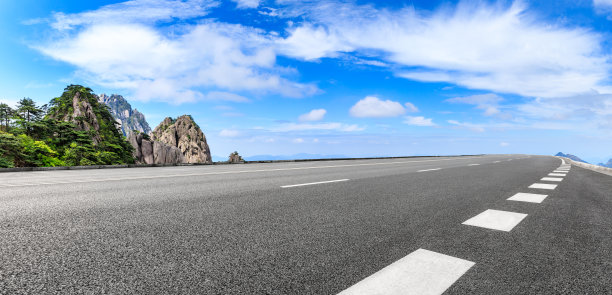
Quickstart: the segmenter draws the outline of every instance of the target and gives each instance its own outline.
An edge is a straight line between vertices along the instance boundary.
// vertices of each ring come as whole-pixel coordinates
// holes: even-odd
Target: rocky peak
[[[71,107],[62,112],[58,111],[54,113],[49,114],[49,118],[54,118],[58,120],[74,123],[78,130],[85,131],[93,130],[92,141],[95,146],[102,141],[99,131],[100,129],[100,125],[92,103],[88,98],[83,96],[80,91],[75,91],[71,101]]]
[[[98,95],[98,101],[107,105],[116,121],[119,124],[118,129],[128,138],[134,129],[140,133],[151,134],[151,129],[145,118],[145,116],[136,109],[132,109],[131,105],[127,101],[123,96],[115,94],[109,96],[105,94]]]
[[[163,120],[152,132],[152,140],[159,141],[169,146],[177,147],[182,153],[184,157],[185,163],[212,163],[212,160],[209,147],[207,143],[206,138],[202,131],[190,115],[184,115],[175,119],[168,117]]]

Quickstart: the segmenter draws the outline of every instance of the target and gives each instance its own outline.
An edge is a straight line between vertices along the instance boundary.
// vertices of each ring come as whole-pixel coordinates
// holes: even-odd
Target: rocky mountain
[[[205,136],[199,127],[188,114],[174,119],[167,117],[153,130],[150,137],[145,133],[132,132],[128,138],[130,144],[135,148],[134,155],[139,163],[153,164],[182,163],[212,163],[209,147]]]
[[[145,118],[145,116],[136,109],[132,110],[131,105],[121,95],[113,94],[108,97],[105,93],[98,96],[98,101],[106,105],[110,108],[111,113],[119,125],[118,127],[124,136],[128,137],[134,129],[140,133],[151,134],[151,129]]]
[[[180,149],[174,146],[170,146],[160,141],[154,141],[145,133],[132,132],[127,139],[134,148],[134,156],[138,163],[147,164],[171,164],[186,163],[185,158]]]
[[[184,115],[175,119],[168,117],[163,120],[153,131],[151,136],[154,141],[159,141],[166,144],[166,145],[179,148],[183,154],[185,163],[212,163],[212,159],[205,135],[190,115]]]
[[[61,96],[51,100],[50,107],[43,123],[48,124],[53,138],[53,146],[60,148],[60,154],[64,153],[65,164],[74,165],[111,164],[133,163],[132,148],[117,129],[115,120],[105,105],[98,102],[97,97],[90,88],[79,85],[69,85]],[[71,127],[58,124],[57,121],[69,122]]]
[[[570,154],[565,154],[561,152],[560,152],[555,155],[556,156],[565,157],[571,159],[575,161],[586,163],[588,163],[577,156]]]
[[[612,159],[609,159],[607,163],[600,163],[597,165],[605,167],[612,168]]]

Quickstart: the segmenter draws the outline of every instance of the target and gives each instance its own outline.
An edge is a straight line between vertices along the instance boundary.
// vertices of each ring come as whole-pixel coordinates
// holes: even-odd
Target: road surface
[[[554,157],[519,155],[487,155],[470,157],[419,158],[148,168],[0,173],[0,294],[48,294],[52,293],[109,294],[398,294],[405,293],[434,294],[612,294],[612,177],[569,165]]]

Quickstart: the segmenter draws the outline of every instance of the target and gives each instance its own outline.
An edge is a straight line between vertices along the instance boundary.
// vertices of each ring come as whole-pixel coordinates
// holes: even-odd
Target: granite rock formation
[[[158,141],[152,141],[147,134],[143,133],[132,132],[127,139],[134,148],[134,156],[137,162],[143,164],[172,164],[185,163],[185,159],[181,150],[174,146],[170,146]]]
[[[113,94],[109,96],[105,94],[98,95],[98,101],[108,106],[111,113],[119,125],[118,127],[124,136],[128,137],[135,130],[140,133],[151,134],[151,129],[145,118],[145,116],[136,109],[132,110],[131,105],[120,95]]]
[[[153,130],[151,137],[155,142],[159,141],[169,146],[178,148],[184,157],[184,163],[212,163],[212,159],[205,135],[199,127],[189,115],[184,115],[175,119],[167,117]]]

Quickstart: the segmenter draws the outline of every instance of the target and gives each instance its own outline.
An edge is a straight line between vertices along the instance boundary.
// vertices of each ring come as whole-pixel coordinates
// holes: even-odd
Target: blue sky
[[[97,93],[122,94],[145,115],[153,128],[165,117],[191,113],[206,134],[213,155],[224,157],[236,149],[243,155],[288,155],[300,153],[354,156],[439,155],[456,154],[499,153],[553,154],[559,151],[573,153],[595,163],[612,157],[612,91],[611,66],[612,0],[581,1],[361,1],[237,0],[233,1],[193,0],[71,1],[23,0],[0,2],[0,100],[12,104],[22,97],[29,97],[42,104],[59,95],[67,84],[86,84]]]

